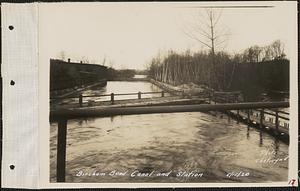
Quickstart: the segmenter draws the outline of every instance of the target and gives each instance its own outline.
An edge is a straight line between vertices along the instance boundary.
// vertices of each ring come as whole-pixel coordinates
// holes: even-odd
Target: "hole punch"
[[[15,83],[12,79],[10,82],[10,86],[11,84],[12,86],[16,84]]]
[[[13,170],[14,170],[15,166],[14,165],[10,165],[10,169]]]
[[[11,25],[7,28],[9,28],[9,30],[13,30],[15,28]]]

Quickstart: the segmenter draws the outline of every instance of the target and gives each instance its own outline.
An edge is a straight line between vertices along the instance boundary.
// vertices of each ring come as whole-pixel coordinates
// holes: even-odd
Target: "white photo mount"
[[[56,183],[50,182],[49,167],[49,97],[49,65],[42,65],[45,61],[44,57],[47,48],[43,41],[44,36],[42,34],[47,24],[40,20],[41,6],[45,9],[47,8],[47,3],[29,3],[19,4],[5,3],[1,4],[2,50],[1,72],[2,78],[2,99],[3,111],[2,116],[3,124],[1,177],[2,187],[7,188],[28,188],[32,189],[53,188],[122,188],[145,187],[247,187],[258,187],[298,186],[298,127],[298,106],[297,53],[297,2],[246,2],[242,3],[232,2],[198,4],[205,6],[223,5],[259,5],[282,6],[284,11],[288,11],[293,17],[290,21],[292,26],[290,36],[295,42],[288,47],[291,51],[290,56],[290,117],[291,123],[294,128],[290,130],[289,159],[288,182],[244,183],[157,183],[85,183]],[[62,6],[66,5],[70,6],[81,3],[56,3],[56,6]],[[154,5],[159,6],[160,2],[154,3],[140,3],[141,6]],[[115,6],[128,6],[128,3],[116,3]],[[93,6],[100,3],[85,3],[84,6]],[[177,6],[181,3],[172,3]],[[185,5],[195,5],[186,3]]]
[[[2,171],[2,186],[10,188],[38,188],[39,184],[39,163],[39,146],[40,148],[38,117],[39,113],[38,102],[38,14],[38,4],[34,3],[26,4],[4,4],[1,5],[2,23],[2,71],[3,85],[2,94],[3,116]]]

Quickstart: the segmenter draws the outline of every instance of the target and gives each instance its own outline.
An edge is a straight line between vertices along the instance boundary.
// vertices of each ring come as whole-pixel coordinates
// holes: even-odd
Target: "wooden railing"
[[[128,93],[119,93],[117,94],[113,93],[109,94],[93,95],[85,95],[79,94],[79,96],[75,96],[61,97],[53,97],[49,99],[52,100],[59,100],[70,99],[74,99],[74,98],[78,99],[78,102],[81,107],[82,107],[84,99],[85,98],[106,97],[110,97],[110,100],[111,104],[114,104],[115,98],[117,96],[129,96],[136,95],[137,97],[137,99],[142,99],[142,95],[153,94],[161,94],[160,98],[161,97],[165,97],[165,92],[163,91],[159,91],[155,92],[146,92]]]
[[[284,111],[280,111],[277,109],[271,109],[259,108],[261,109],[241,110],[236,110],[236,111],[235,115],[239,118],[243,117],[242,116],[242,113],[246,114],[247,122],[248,123],[250,122],[251,118],[250,116],[253,116],[260,121],[257,123],[259,124],[261,128],[266,124],[263,123],[271,123],[275,128],[277,132],[280,126],[280,119],[284,120],[289,121],[289,113]],[[242,96],[241,92],[236,91],[238,92],[213,92],[212,91],[210,100],[212,100],[215,104],[230,103],[235,103],[240,102],[243,96]],[[287,122],[283,122],[283,128],[287,129],[288,131],[289,127],[289,123]],[[275,118],[269,118],[269,121],[266,121],[265,118],[266,115],[272,116]],[[257,111],[256,112],[254,116],[253,111]],[[287,115],[288,116],[283,116],[283,115]]]
[[[236,110],[238,111],[234,114],[239,115],[237,116],[241,118],[244,116],[241,114],[245,114],[249,124],[252,115],[253,122],[255,118],[260,121],[259,122],[260,127],[267,126],[271,125],[272,126],[278,131],[280,127],[285,128],[288,132],[289,127],[289,123],[286,121],[289,121],[289,116],[288,118],[289,113],[283,111],[267,109],[254,109],[250,110]],[[267,115],[270,117],[268,118],[270,119],[266,120],[266,115]],[[283,121],[283,126],[280,126],[281,121],[282,123]],[[286,116],[281,116],[283,115],[288,115]],[[271,116],[275,118],[271,118],[270,116]],[[256,111],[256,113],[252,112],[255,111]]]
[[[200,92],[196,94],[189,94],[188,92],[180,91],[178,90],[176,94],[177,96],[181,96],[183,98],[198,97],[207,99],[211,104],[211,101],[222,103],[230,103],[235,102],[240,99],[238,99],[241,94],[240,92],[224,92],[210,91],[206,91]],[[165,97],[166,92],[164,91],[148,92],[139,92],[141,91],[134,93],[116,93],[96,95],[84,95],[80,94],[76,96],[56,97],[50,97],[50,101],[70,99],[78,99],[78,104],[82,107],[85,98],[110,97],[110,101],[113,105],[115,101],[117,96],[132,96],[136,95],[137,97],[135,98],[140,99],[142,99],[142,95],[151,94],[161,94],[160,98],[161,97]],[[171,95],[173,95],[171,93],[167,92]]]

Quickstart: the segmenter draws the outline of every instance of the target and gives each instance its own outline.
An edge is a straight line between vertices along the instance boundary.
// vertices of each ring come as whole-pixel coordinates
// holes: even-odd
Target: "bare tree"
[[[82,56],[81,59],[83,63],[87,63],[88,64],[90,62],[88,57],[84,56]]]
[[[106,61],[106,57],[105,55],[102,63],[103,66],[105,66]]]
[[[200,12],[198,16],[194,20],[197,22],[190,24],[184,29],[184,33],[191,38],[197,41],[206,47],[210,49],[211,57],[211,62],[212,64],[210,68],[210,86],[214,86],[216,82],[216,78],[218,74],[216,72],[216,65],[215,58],[216,52],[224,46],[225,42],[227,42],[229,34],[229,31],[225,28],[220,26],[219,23],[220,19],[222,15],[222,10],[217,11],[217,10],[210,9],[206,9],[204,13]]]
[[[58,55],[58,58],[62,60],[65,60],[66,58],[66,56],[65,51],[60,51]]]
[[[109,68],[113,68],[114,66],[114,62],[110,60],[108,64],[108,66]]]
[[[284,51],[284,44],[279,40],[277,40],[272,43],[272,44],[262,47],[260,47],[259,56],[260,54],[260,60],[258,61],[268,61],[276,59],[282,59],[286,57],[286,55]],[[258,46],[254,46],[252,47],[256,47]]]
[[[243,59],[244,57],[243,61],[246,62],[259,62],[262,60],[263,56],[262,53],[263,55],[263,48],[260,47],[256,45],[255,46],[251,46],[251,47],[246,49],[243,53]]]
[[[273,59],[280,59],[285,57],[286,56],[284,52],[284,44],[279,40],[277,40],[273,42],[270,46],[273,56]]]

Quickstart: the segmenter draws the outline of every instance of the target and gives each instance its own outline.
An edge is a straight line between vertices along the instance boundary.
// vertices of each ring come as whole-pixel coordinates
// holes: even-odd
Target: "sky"
[[[228,29],[230,35],[225,45],[224,50],[230,53],[237,53],[253,45],[265,46],[278,39],[282,41],[285,45],[285,51],[288,57],[294,51],[294,47],[296,30],[296,4],[289,2],[282,2],[278,3],[270,2],[247,2],[237,4],[237,2],[221,3],[137,3],[110,3],[96,2],[92,3],[41,3],[39,6],[39,31],[40,54],[45,61],[51,58],[60,58],[63,51],[66,57],[74,61],[87,60],[91,63],[102,64],[105,58],[105,65],[120,69],[130,68],[131,69],[144,69],[151,60],[154,57],[160,52],[164,54],[171,49],[182,52],[188,49],[194,52],[208,49],[184,33],[187,29],[197,21],[198,12],[205,11],[207,6],[219,6],[213,10],[222,11],[222,15],[218,23],[218,27]],[[267,7],[253,7],[253,5],[269,6]],[[232,7],[241,5],[250,7]],[[218,7],[223,5],[223,9]]]

